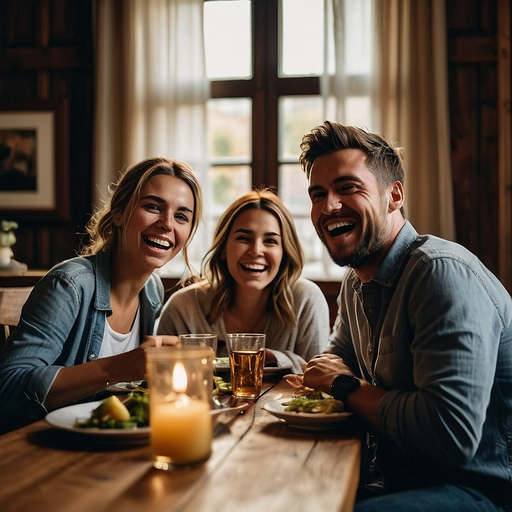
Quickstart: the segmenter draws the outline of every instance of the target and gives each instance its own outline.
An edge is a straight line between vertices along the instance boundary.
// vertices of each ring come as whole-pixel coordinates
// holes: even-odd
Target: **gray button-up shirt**
[[[338,317],[326,351],[339,355],[364,379],[389,391],[378,403],[380,433],[377,454],[389,490],[445,482],[459,483],[474,487],[496,499],[512,505],[512,299],[500,282],[475,256],[460,245],[432,236],[420,236],[407,221],[397,237],[376,276],[364,285],[351,270],[341,285]]]

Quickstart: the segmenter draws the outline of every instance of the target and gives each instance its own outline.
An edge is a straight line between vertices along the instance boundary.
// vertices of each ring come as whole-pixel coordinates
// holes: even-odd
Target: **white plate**
[[[53,427],[105,441],[111,442],[136,444],[149,442],[150,427],[145,427],[130,429],[113,429],[83,428],[75,427],[75,422],[79,419],[87,419],[95,408],[102,402],[100,401],[72,405],[55,410],[47,414],[46,421]]]
[[[249,407],[249,403],[246,402],[239,405],[229,407],[224,407],[216,409],[211,409],[211,413],[214,418],[219,417],[225,413],[228,417],[239,415],[237,414]]]
[[[102,401],[96,401],[94,402],[77,404],[61,408],[48,413],[45,419],[52,426],[56,428],[95,438],[99,440],[127,444],[136,444],[149,442],[150,427],[144,427],[132,429],[113,429],[83,428],[74,426],[77,419],[85,419],[89,418],[92,412]],[[237,414],[248,407],[249,403],[244,403],[236,406],[220,408],[211,410],[212,417],[218,417],[224,414],[230,415]]]
[[[279,399],[275,399],[264,405],[264,409],[276,417],[285,421],[290,427],[303,430],[330,430],[337,427],[354,413],[346,412],[327,414],[319,413],[307,413],[289,412],[285,411],[286,406],[282,405],[282,402],[287,402],[291,399],[282,397]]]

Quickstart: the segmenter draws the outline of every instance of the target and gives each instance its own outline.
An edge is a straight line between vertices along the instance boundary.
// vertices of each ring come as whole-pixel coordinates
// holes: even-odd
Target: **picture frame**
[[[63,221],[69,219],[68,110],[67,100],[4,101],[0,102],[0,217],[8,220]]]

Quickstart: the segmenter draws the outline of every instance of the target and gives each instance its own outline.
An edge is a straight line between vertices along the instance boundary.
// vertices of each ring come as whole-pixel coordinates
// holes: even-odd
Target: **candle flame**
[[[173,373],[173,388],[176,393],[185,393],[187,389],[187,376],[186,371],[184,366],[182,362],[177,362],[174,368]]]

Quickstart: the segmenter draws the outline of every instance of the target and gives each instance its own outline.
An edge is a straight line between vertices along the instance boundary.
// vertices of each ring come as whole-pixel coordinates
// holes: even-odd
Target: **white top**
[[[103,339],[99,355],[99,358],[107,357],[129,351],[139,346],[140,316],[140,309],[139,307],[133,324],[132,329],[129,333],[125,334],[118,333],[110,327],[108,320],[105,323],[105,327]]]

